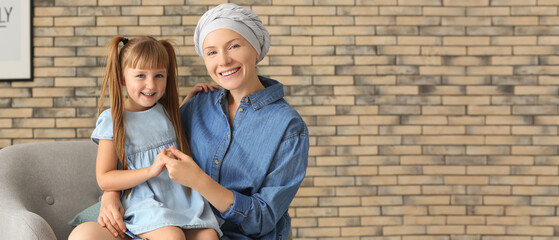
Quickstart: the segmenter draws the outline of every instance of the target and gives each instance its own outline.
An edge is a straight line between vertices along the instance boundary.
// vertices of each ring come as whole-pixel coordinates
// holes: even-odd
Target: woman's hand
[[[168,152],[172,153],[174,157],[169,157],[165,158],[166,165],[170,178],[176,182],[190,188],[194,189],[210,202],[216,209],[222,213],[225,213],[235,201],[235,197],[233,192],[227,189],[214,180],[209,176],[196,164],[191,157],[183,153],[174,147],[172,146]]]
[[[219,89],[219,87],[214,85],[211,85],[207,83],[198,83],[193,87],[191,91],[185,98],[181,104],[181,106],[185,104],[189,99],[193,97],[198,93],[202,91],[206,92],[207,93],[209,91],[213,92],[215,89]]]
[[[187,187],[194,188],[193,184],[197,182],[203,174],[205,174],[193,160],[191,157],[183,153],[177,149],[173,146],[171,146],[168,151],[175,157],[166,156],[165,161],[166,168],[169,172],[169,176],[172,180],[181,184]]]
[[[124,238],[125,236],[126,227],[123,221],[124,210],[120,201],[120,192],[104,192],[101,199],[101,206],[98,219],[98,223],[103,227],[106,228],[116,237]]]

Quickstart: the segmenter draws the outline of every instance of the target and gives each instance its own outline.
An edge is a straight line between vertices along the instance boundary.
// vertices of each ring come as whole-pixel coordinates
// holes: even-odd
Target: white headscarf
[[[229,29],[235,31],[246,39],[254,48],[259,56],[258,62],[262,60],[266,55],[270,47],[270,35],[262,23],[257,14],[248,9],[242,7],[232,3],[225,3],[207,11],[200,19],[194,33],[194,43],[196,52],[200,57],[204,58],[203,47],[204,40],[208,34],[218,29]]]

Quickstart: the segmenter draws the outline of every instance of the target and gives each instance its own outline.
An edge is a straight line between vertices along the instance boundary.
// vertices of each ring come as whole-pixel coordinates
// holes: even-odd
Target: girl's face
[[[125,86],[128,94],[128,98],[125,103],[125,110],[130,111],[143,111],[148,109],[155,105],[164,95],[166,90],[167,74],[167,69],[152,69],[124,68],[124,74]]]
[[[256,70],[256,64],[258,57],[256,50],[252,46],[246,39],[236,32],[228,29],[218,29],[208,34],[203,43],[204,62],[207,70],[212,79],[222,87],[228,90],[233,91],[238,90],[242,91],[255,87],[251,85],[259,84]]]

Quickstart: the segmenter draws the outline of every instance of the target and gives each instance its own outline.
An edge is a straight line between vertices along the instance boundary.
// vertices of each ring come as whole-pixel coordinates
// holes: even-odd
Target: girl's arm
[[[96,165],[96,176],[99,187],[104,191],[119,191],[129,189],[142,183],[149,179],[158,175],[164,170],[165,166],[163,162],[159,160],[161,155],[166,155],[167,154],[165,149],[159,154],[153,164],[149,167],[131,170],[117,170],[117,161],[118,161],[115,148],[112,140],[104,140],[100,139],[99,141]]]

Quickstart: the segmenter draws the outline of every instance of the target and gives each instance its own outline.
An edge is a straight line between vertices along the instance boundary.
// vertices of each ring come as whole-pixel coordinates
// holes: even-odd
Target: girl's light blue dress
[[[222,233],[216,218],[213,213],[209,204],[198,192],[192,190],[188,196],[186,187],[171,180],[166,169],[160,175],[134,187],[128,197],[123,194],[121,201],[125,210],[124,219],[128,231],[136,235],[147,232],[166,226],[177,226],[184,229],[205,228],[214,228],[221,238]],[[143,112],[131,112],[125,111],[124,115],[125,135],[125,155],[129,169],[137,169],[151,166],[156,157],[163,148],[168,148],[172,145],[177,146],[174,129],[162,105],[158,103],[153,107]],[[91,136],[92,140],[98,144],[99,139],[113,140],[113,134],[111,112],[108,108],[99,117],[96,123],[96,127]]]

